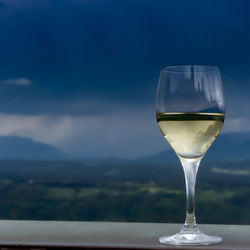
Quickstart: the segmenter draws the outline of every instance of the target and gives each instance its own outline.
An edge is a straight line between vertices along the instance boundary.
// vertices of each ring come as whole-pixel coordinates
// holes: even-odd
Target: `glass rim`
[[[190,65],[177,65],[167,66],[163,66],[161,70],[165,72],[172,73],[176,73],[193,72],[204,72],[215,71],[219,71],[219,69],[215,66],[201,65],[197,65],[194,64]]]

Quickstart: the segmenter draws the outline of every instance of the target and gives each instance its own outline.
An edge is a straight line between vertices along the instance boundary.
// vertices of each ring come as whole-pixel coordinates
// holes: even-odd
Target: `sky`
[[[164,65],[191,64],[213,65],[219,67],[223,81],[227,109],[226,120],[222,133],[226,133],[242,131],[250,133],[250,52],[250,0],[242,0],[102,0],[0,0],[0,135],[15,135],[54,145],[69,155],[76,157],[106,157],[133,158],[156,154],[169,148],[156,124],[155,115],[155,98],[160,70]]]

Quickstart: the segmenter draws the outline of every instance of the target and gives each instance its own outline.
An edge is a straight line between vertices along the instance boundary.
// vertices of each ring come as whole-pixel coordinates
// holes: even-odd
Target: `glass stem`
[[[181,162],[183,167],[185,177],[186,189],[186,195],[187,199],[186,208],[186,218],[184,226],[184,229],[188,230],[189,229],[195,229],[197,226],[195,216],[195,189],[196,177],[199,165],[202,158],[203,157],[190,159],[188,158],[184,158],[180,157]]]

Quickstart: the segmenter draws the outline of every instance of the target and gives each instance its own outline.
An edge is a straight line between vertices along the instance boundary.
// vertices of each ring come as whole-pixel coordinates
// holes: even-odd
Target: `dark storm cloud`
[[[154,114],[155,93],[161,67],[165,65],[188,64],[202,64],[218,66],[221,70],[227,106],[227,119],[224,131],[249,131],[248,125],[250,118],[250,114],[245,108],[249,106],[250,76],[250,0],[177,0],[147,0],[83,0],[1,0],[0,5],[0,114],[2,122],[0,126],[0,135],[15,135],[27,137],[55,145],[69,153],[79,156],[134,157],[141,155],[147,155],[161,151],[167,146],[156,125]]]
[[[64,112],[70,113],[70,107],[63,109],[58,104],[58,111],[55,104],[89,99],[106,99],[115,103],[153,103],[154,95],[160,68],[166,64],[205,64],[216,65],[221,68],[223,75],[229,76],[241,86],[241,82],[236,80],[239,75],[244,75],[248,77],[250,65],[250,35],[248,31],[250,27],[250,19],[249,14],[250,2],[246,0],[236,1],[165,1],[100,0],[84,1],[31,1],[25,0],[20,5],[20,1],[3,1],[0,13],[0,50],[1,54],[0,63],[0,80],[19,78],[30,78],[34,84],[30,89],[18,90],[2,88],[0,111],[26,113],[44,111],[45,102],[55,107],[46,111]],[[11,98],[18,102],[18,107],[11,105]],[[4,108],[7,101],[9,110]]]

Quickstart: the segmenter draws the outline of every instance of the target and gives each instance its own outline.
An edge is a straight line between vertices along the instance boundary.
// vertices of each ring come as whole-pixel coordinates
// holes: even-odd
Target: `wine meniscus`
[[[185,158],[193,158],[202,157],[206,152],[213,142],[220,131],[223,125],[224,119],[224,114],[214,113],[157,113],[157,121],[160,128],[164,136],[178,155]]]

